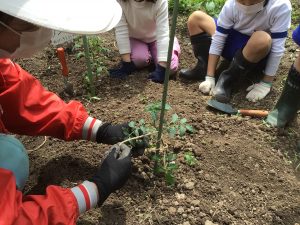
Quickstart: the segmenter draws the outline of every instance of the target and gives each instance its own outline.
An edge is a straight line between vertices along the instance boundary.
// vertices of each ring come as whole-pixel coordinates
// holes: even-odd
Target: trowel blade
[[[228,114],[237,114],[238,112],[238,110],[233,108],[230,104],[222,103],[214,99],[210,99],[207,104],[211,107],[218,110]]]

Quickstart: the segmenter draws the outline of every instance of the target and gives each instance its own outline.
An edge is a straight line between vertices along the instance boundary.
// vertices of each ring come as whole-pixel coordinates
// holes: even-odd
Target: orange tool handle
[[[64,48],[60,47],[61,48],[57,48],[57,54],[62,68],[62,72],[63,76],[66,76],[67,77],[69,72],[66,61],[65,53]]]
[[[268,115],[268,111],[262,110],[251,110],[245,109],[241,109],[237,111],[239,112],[239,113],[244,116],[259,117],[266,117]]]

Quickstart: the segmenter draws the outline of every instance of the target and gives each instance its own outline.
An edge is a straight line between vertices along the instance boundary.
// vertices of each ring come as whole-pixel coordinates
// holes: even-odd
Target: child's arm
[[[234,0],[230,0],[225,3],[219,15],[217,22],[217,26],[215,34],[213,36],[211,46],[209,52],[208,66],[207,71],[207,75],[214,77],[216,68],[219,60],[220,56],[222,53],[228,34],[233,26],[234,26],[234,15],[233,11],[234,9],[234,5],[233,7]]]
[[[115,28],[115,34],[120,54],[121,54],[122,60],[124,59],[125,62],[130,62],[130,56],[131,50],[129,36],[128,26],[124,13],[123,14],[120,21],[116,27]]]
[[[265,69],[265,74],[268,76],[275,76],[279,66],[282,55],[283,56],[285,49],[285,44],[286,38],[288,34],[288,29],[290,28],[291,20],[291,5],[289,4],[285,4],[281,6],[276,10],[274,10],[271,16],[270,21],[274,21],[270,30],[271,34],[272,41],[272,45]]]
[[[168,52],[169,38],[169,30],[168,9],[168,1],[166,0],[156,1],[157,6],[156,15],[156,23],[157,27],[156,31],[157,49],[157,59],[160,65],[162,66],[166,66]]]
[[[207,75],[213,77],[214,77],[216,68],[220,57],[219,55],[209,54],[208,64],[207,69]]]
[[[288,4],[283,4],[274,9],[271,14],[270,19],[273,23],[271,29],[270,29],[272,41],[272,46],[270,52],[264,72],[264,76],[261,82],[250,86],[247,90],[249,92],[246,97],[250,101],[255,102],[262,99],[270,92],[272,84],[279,66],[280,62],[285,50],[285,43],[288,32],[291,22],[291,7],[290,3],[286,3]]]
[[[119,23],[116,27],[115,30],[115,34],[119,51],[121,55],[122,63],[121,61],[121,66],[118,68],[114,68],[109,70],[109,73],[111,77],[119,78],[123,78],[129,75],[134,72],[136,68],[134,64],[131,60],[131,49],[129,35],[127,20],[126,20],[124,12],[123,13],[121,19]]]
[[[207,69],[207,75],[204,81],[199,85],[199,89],[202,93],[207,94],[212,94],[212,91],[215,86],[215,78],[214,78],[217,65],[219,61],[220,56],[224,47],[226,39],[228,35],[229,30],[233,27],[234,24],[233,19],[233,12],[234,8],[232,4],[234,1],[230,0],[226,2],[221,11],[218,19],[216,32],[213,36],[212,42],[210,47],[209,54]]]

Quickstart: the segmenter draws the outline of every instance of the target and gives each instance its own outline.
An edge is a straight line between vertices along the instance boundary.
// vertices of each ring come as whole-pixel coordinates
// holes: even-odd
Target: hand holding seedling
[[[124,140],[125,136],[123,132],[123,130],[129,128],[128,123],[113,125],[110,123],[103,123],[98,129],[96,136],[96,140],[98,143],[111,144],[115,144],[119,142]]]
[[[108,197],[111,193],[121,188],[125,184],[129,177],[131,173],[131,169],[132,165],[131,160],[131,149],[127,145],[123,144],[120,145],[116,144],[110,150],[110,151],[99,167],[95,175],[92,177],[91,182],[95,183],[98,189],[99,197],[98,206],[102,205],[103,203]]]

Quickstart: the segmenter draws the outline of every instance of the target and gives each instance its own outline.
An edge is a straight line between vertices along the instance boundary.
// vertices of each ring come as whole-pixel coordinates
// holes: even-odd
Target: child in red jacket
[[[67,104],[55,94],[44,89],[40,82],[18,65],[11,61],[11,58],[28,57],[47,46],[52,36],[52,29],[71,33],[84,34],[94,34],[108,31],[116,25],[121,17],[121,8],[115,0],[91,0],[87,2],[77,1],[71,3],[65,0],[55,1],[25,0],[0,0],[0,147],[0,206],[1,210],[0,217],[0,225],[13,224],[75,224],[80,213],[103,203],[110,193],[122,187],[130,175],[131,166],[130,149],[125,145],[115,145],[100,166],[93,178],[71,189],[66,189],[55,186],[47,187],[47,194],[43,196],[22,196],[21,192],[29,173],[29,160],[24,146],[15,138],[7,134],[8,132],[26,135],[45,135],[63,139],[68,141],[81,139],[95,141],[99,143],[114,144],[124,139],[123,128],[128,127],[127,123],[115,125],[90,117],[81,103],[77,101],[71,101]]]

